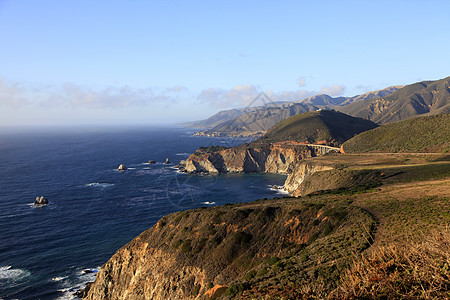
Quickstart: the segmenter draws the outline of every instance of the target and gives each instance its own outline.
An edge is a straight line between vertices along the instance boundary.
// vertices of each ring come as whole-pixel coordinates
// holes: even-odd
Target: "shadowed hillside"
[[[378,127],[375,123],[360,118],[356,118],[336,111],[324,110],[321,111],[305,113],[293,116],[280,122],[274,126],[261,138],[253,143],[270,143],[288,141],[316,143],[320,142],[337,146],[341,144],[355,135],[364,131]]]

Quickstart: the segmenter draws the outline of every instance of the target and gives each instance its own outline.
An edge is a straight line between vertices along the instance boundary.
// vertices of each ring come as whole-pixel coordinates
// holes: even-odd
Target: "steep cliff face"
[[[95,283],[91,285],[86,299],[204,299],[229,297],[246,290],[247,299],[258,298],[259,293],[267,293],[266,287],[282,280],[289,280],[291,288],[275,292],[274,297],[296,298],[312,282],[323,280],[323,285],[332,288],[340,273],[333,263],[339,259],[341,265],[355,253],[361,251],[367,247],[368,232],[362,230],[361,223],[367,228],[373,228],[374,220],[367,214],[347,201],[323,199],[317,196],[313,200],[305,198],[300,199],[292,198],[261,201],[180,212],[163,217],[157,224],[120,249],[99,271]],[[328,251],[330,242],[340,251]]]
[[[241,173],[262,172],[288,175],[287,179],[284,185],[284,189],[295,196],[300,196],[304,194],[298,189],[307,177],[317,172],[334,169],[333,167],[322,163],[312,161],[304,162],[305,158],[320,156],[312,147],[276,143],[278,144],[263,145],[258,147],[234,147],[215,152],[197,152],[188,158],[184,167],[187,173],[207,173],[211,174],[226,173]]]
[[[333,167],[326,165],[310,162],[302,162],[296,165],[293,170],[288,176],[286,180],[283,188],[294,196],[301,196],[305,194],[304,188],[301,188],[307,178],[313,174],[319,172],[333,169]]]
[[[314,149],[310,147],[278,144],[271,144],[269,145],[263,145],[255,147],[242,147],[244,146],[230,148],[216,152],[196,152],[187,159],[185,168],[188,173],[198,173],[202,172],[215,173],[238,173],[263,172],[283,174],[289,174],[300,161],[305,158],[316,156],[317,154]]]

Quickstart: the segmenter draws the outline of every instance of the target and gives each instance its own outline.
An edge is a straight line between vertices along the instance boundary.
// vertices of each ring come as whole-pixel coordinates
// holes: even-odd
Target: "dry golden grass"
[[[420,243],[412,242],[400,247],[393,245],[378,248],[360,259],[355,261],[352,267],[348,269],[342,277],[341,286],[333,293],[331,298],[346,299],[450,299],[450,229],[445,230],[437,233]]]

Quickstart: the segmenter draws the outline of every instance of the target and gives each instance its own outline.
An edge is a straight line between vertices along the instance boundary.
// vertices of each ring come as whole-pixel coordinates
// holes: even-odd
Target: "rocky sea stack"
[[[124,164],[120,164],[118,168],[119,171],[123,171],[127,170],[127,168]]]
[[[35,200],[34,205],[39,206],[43,205],[47,205],[49,204],[48,199],[43,196],[37,196]]]

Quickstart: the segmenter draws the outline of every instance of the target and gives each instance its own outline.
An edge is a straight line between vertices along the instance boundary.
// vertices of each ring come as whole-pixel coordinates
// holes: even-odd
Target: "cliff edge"
[[[90,287],[86,299],[207,299],[233,296],[245,290],[250,298],[267,292],[266,287],[280,281],[292,281],[291,289],[283,291],[273,291],[272,295],[298,295],[302,288],[318,280],[330,288],[335,288],[334,284],[339,276],[339,265],[346,265],[351,259],[353,253],[359,253],[370,245],[366,242],[371,239],[371,232],[375,227],[375,221],[368,213],[344,200],[329,201],[317,198],[313,200],[308,198],[303,199],[289,198],[278,200],[261,200],[255,202],[179,212],[163,217],[157,224],[120,249],[100,270],[94,284]],[[332,243],[339,251],[326,251]]]

